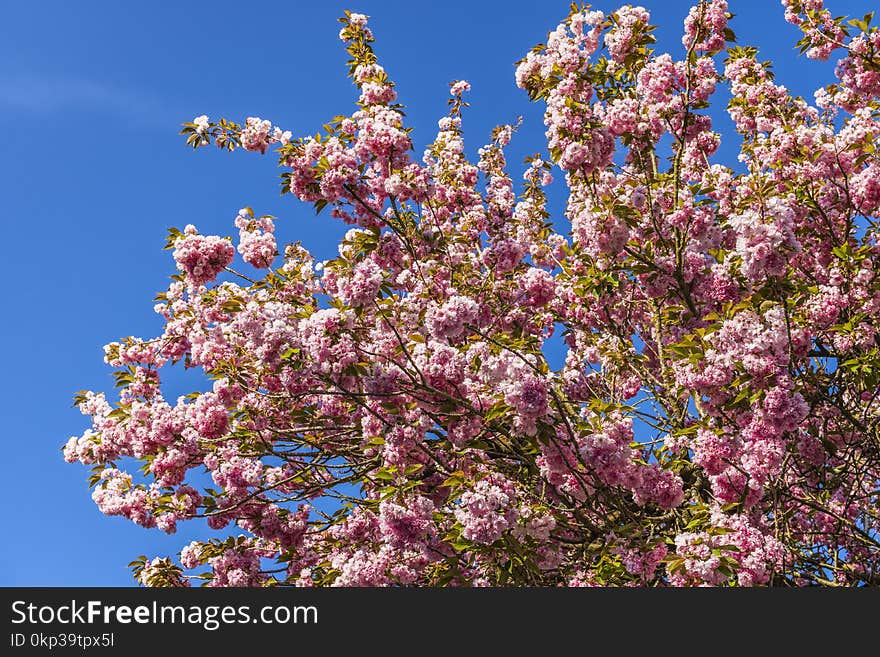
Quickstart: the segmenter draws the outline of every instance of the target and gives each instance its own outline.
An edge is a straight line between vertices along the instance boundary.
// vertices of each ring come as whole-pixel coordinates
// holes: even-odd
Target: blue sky
[[[140,3],[48,1],[5,3],[0,40],[0,122],[5,127],[0,162],[7,283],[0,340],[4,348],[0,395],[6,410],[0,498],[3,526],[0,544],[0,586],[126,586],[132,583],[126,564],[138,554],[167,555],[205,533],[201,525],[184,523],[172,536],[100,514],[91,500],[84,466],[64,464],[59,447],[89,426],[71,405],[73,392],[82,389],[112,391],[111,369],[102,362],[102,344],[130,335],[150,338],[162,329],[151,302],[173,272],[173,260],[162,248],[167,227],[195,223],[202,233],[232,234],[236,209],[249,204],[260,214],[276,214],[279,242],[301,240],[319,258],[332,257],[343,227],[279,192],[274,157],[184,148],[178,125],[202,113],[239,120],[252,115],[267,118],[298,135],[312,134],[332,116],[351,112],[357,95],[347,79],[336,19],[346,8],[370,15],[380,61],[394,79],[420,154],[446,110],[449,81],[467,78],[473,87],[463,125],[471,154],[486,141],[493,126],[523,115],[526,123],[511,146],[509,159],[518,169],[524,155],[541,150],[541,112],[514,86],[512,65],[568,12],[568,2],[523,0],[422,2],[362,0],[356,2]],[[778,81],[811,100],[814,88],[829,81],[833,65],[808,62],[792,48],[800,33],[782,20],[782,9],[775,0],[732,0],[738,42],[759,46],[761,59],[773,59]],[[690,3],[677,0],[645,0],[659,26],[657,50],[680,54],[681,25]],[[835,14],[864,15],[874,3],[868,0],[829,0]],[[198,379],[178,376],[165,392],[169,399],[201,387]],[[733,163],[735,141],[728,139],[718,161]],[[612,11],[615,3],[593,2],[595,8]]]

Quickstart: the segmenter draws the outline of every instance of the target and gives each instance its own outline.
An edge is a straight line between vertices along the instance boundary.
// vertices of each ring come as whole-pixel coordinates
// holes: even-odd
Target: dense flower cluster
[[[205,236],[199,235],[194,225],[190,224],[185,227],[184,234],[175,243],[173,256],[179,268],[184,274],[188,282],[193,286],[199,286],[214,280],[219,273],[225,269],[232,261],[234,257],[234,249],[229,241],[217,236]]]
[[[104,348],[121,390],[114,404],[102,393],[82,392],[76,402],[92,425],[64,446],[64,457],[92,466],[93,498],[101,511],[169,532],[196,516],[230,537],[193,541],[178,556],[139,561],[135,576],[145,585],[186,586],[196,576],[213,586],[546,585],[859,585],[880,583],[880,322],[877,223],[880,201],[878,31],[864,24],[855,36],[817,0],[784,0],[785,19],[803,29],[802,49],[819,60],[843,48],[835,82],[817,91],[814,106],[789,94],[753,48],[733,46],[727,1],[703,0],[684,19],[684,59],[654,51],[649,11],[628,5],[610,14],[576,8],[516,69],[516,83],[543,105],[548,154],[531,158],[518,182],[509,173],[504,151],[518,126],[498,126],[474,163],[466,155],[463,114],[469,83],[455,80],[435,140],[416,159],[396,89],[376,57],[366,15],[346,14],[341,32],[359,94],[357,110],[303,140],[253,116],[242,125],[201,116],[183,127],[189,144],[278,152],[287,191],[350,225],[334,259],[318,263],[301,244],[277,245],[273,219],[242,208],[235,219],[238,254],[264,277],[254,280],[231,270],[236,245],[188,226],[168,239],[179,272],[155,305],[165,327],[153,341],[129,337]],[[706,110],[722,84],[731,91],[728,112],[743,143],[735,169],[714,161],[720,139]],[[171,400],[162,395],[161,369],[178,362],[206,373],[210,388]],[[545,190],[556,174],[565,186],[570,235],[553,230]],[[554,370],[545,356],[552,336],[561,337],[565,362]]]
[[[239,230],[239,242],[238,251],[244,261],[258,268],[267,268],[276,256],[276,243],[274,235],[274,224],[272,218],[266,216],[255,219],[250,208],[243,208],[235,219],[235,225]]]

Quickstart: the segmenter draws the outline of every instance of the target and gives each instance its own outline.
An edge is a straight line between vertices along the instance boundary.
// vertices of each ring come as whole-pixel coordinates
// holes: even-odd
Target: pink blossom
[[[538,308],[546,305],[554,298],[555,290],[555,282],[551,274],[542,269],[532,267],[518,277],[518,281],[519,289],[525,303],[533,307]]]
[[[429,331],[438,338],[457,338],[466,330],[466,325],[475,321],[479,311],[479,306],[475,300],[465,296],[455,296],[441,305],[432,303],[426,314],[425,321]]]
[[[614,15],[615,19],[615,26],[605,34],[604,42],[613,61],[622,63],[636,44],[636,38],[639,32],[649,24],[650,14],[644,7],[625,5],[617,10]]]
[[[455,519],[461,526],[462,537],[475,543],[490,544],[497,540],[516,520],[519,511],[514,507],[515,497],[508,481],[483,479],[477,482],[471,490],[461,494],[461,504],[455,511]]]
[[[682,43],[686,48],[693,45],[694,51],[718,51],[724,48],[725,39],[724,30],[727,26],[728,12],[728,3],[724,0],[711,0],[707,2],[702,2],[698,5],[691,8],[684,24],[685,34],[682,39]]]
[[[450,85],[450,94],[453,96],[460,96],[471,89],[470,85],[467,81],[463,80],[458,80]]]
[[[741,259],[741,268],[743,275],[753,282],[768,276],[779,276],[783,274],[788,261],[784,254],[785,251],[796,252],[802,247],[794,233],[793,212],[782,201],[774,200],[768,206],[763,216],[755,211],[748,211],[743,214],[730,218],[729,222],[737,234],[736,250]]]
[[[505,397],[506,401],[523,417],[531,419],[544,417],[549,411],[548,391],[546,381],[539,377],[532,375],[526,375],[513,383]]]
[[[180,270],[183,271],[190,285],[199,286],[211,281],[232,262],[234,255],[234,248],[228,240],[215,236],[205,236],[199,235],[194,227],[189,225],[184,235],[176,240],[173,256]]]
[[[339,298],[352,306],[362,306],[372,302],[376,297],[384,278],[382,269],[371,260],[366,260],[356,265],[353,269],[351,276],[343,280],[338,289]]]
[[[245,127],[241,134],[241,139],[242,145],[245,149],[265,153],[270,143],[270,137],[272,130],[272,125],[270,121],[261,119],[258,117],[247,117]]]
[[[418,544],[426,539],[432,527],[434,506],[431,501],[423,497],[415,497],[408,500],[405,506],[388,501],[383,501],[380,505],[379,523],[380,529],[385,537],[393,546],[406,546]]]
[[[270,217],[261,217],[257,220],[254,219],[252,211],[248,208],[243,208],[239,213],[234,223],[239,230],[240,243],[239,241],[238,251],[246,262],[257,268],[267,268],[276,255],[276,244],[274,236],[274,223]]]

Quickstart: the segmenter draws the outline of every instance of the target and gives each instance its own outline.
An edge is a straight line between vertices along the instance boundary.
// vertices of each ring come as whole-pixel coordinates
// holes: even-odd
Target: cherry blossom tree
[[[187,586],[200,579],[211,586],[504,586],[868,585],[880,583],[880,320],[880,280],[875,269],[880,201],[880,31],[863,20],[835,19],[820,0],[783,0],[786,20],[802,29],[801,52],[823,61],[837,51],[836,81],[818,90],[811,102],[789,94],[754,48],[735,45],[727,1],[702,0],[686,16],[681,60],[656,52],[648,10],[627,5],[610,14],[578,6],[517,64],[516,84],[543,107],[548,151],[517,171],[504,158],[518,125],[498,126],[474,163],[466,158],[462,133],[469,83],[456,81],[434,142],[418,158],[392,81],[377,59],[366,15],[345,12],[340,33],[360,96],[354,113],[334,118],[320,134],[301,139],[259,117],[238,123],[199,116],[182,129],[189,146],[278,153],[285,192],[351,226],[332,261],[317,262],[302,244],[276,244],[273,218],[243,207],[234,219],[239,241],[200,233],[194,225],[170,231],[168,243],[178,270],[156,306],[165,330],[152,340],[132,337],[105,346],[107,363],[117,369],[118,399],[85,390],[75,400],[92,427],[65,445],[64,457],[92,466],[93,497],[101,511],[170,533],[183,520],[202,517],[219,536],[185,545],[177,556],[133,561],[136,580],[149,586]],[[721,84],[731,91],[727,110],[741,139],[739,161],[728,166],[714,159],[720,140],[708,111]],[[204,372],[208,389],[171,401],[161,393],[161,372],[174,363]],[[564,177],[566,232],[557,231],[546,206],[552,176]],[[546,341],[562,332],[564,365],[548,365]],[[232,268],[236,253],[262,276],[246,277]]]

